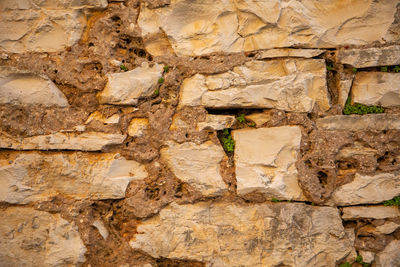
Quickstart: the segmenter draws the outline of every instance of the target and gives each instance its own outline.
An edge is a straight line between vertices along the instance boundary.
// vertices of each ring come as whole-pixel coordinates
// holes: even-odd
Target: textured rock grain
[[[329,116],[316,120],[316,124],[318,129],[325,130],[344,130],[351,131],[366,130],[364,131],[371,130],[381,131],[386,130],[400,130],[400,115],[396,114],[368,114],[366,115],[345,115]]]
[[[387,66],[400,64],[400,45],[393,45],[393,46],[374,48],[357,49],[339,50],[337,56],[337,60],[341,63],[350,65],[357,68],[362,68],[378,66]]]

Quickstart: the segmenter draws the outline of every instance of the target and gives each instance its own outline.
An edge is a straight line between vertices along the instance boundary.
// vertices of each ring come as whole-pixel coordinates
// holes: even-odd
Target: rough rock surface
[[[236,120],[234,116],[226,115],[217,115],[207,114],[206,117],[205,121],[204,121],[197,123],[197,129],[201,131],[202,130],[216,130],[214,131],[222,130],[226,128],[231,128],[232,126],[236,121]]]
[[[277,266],[281,265],[292,266],[335,266],[335,262],[347,256],[351,251],[353,240],[347,236],[342,225],[337,209],[329,207],[313,207],[302,204],[287,203],[283,204],[256,204],[248,206],[226,203],[199,203],[192,205],[182,205],[172,204],[161,211],[159,216],[149,219],[138,226],[138,234],[129,243],[134,248],[139,248],[154,257],[178,258],[205,262],[207,266]]]
[[[181,144],[179,144],[172,142],[169,143],[167,148],[162,148],[161,153],[162,159],[168,163],[168,165],[177,178],[189,184],[199,191],[205,196],[215,196],[220,195],[228,188],[222,179],[220,172],[220,164],[224,157],[224,150],[219,146],[209,141],[199,145],[190,142]]]
[[[135,137],[139,137],[143,136],[146,132],[149,126],[149,122],[147,118],[134,118],[130,123],[128,128],[128,132],[129,136]]]
[[[240,107],[253,108],[274,108],[291,111],[304,112],[308,112],[312,110],[315,102],[324,110],[329,109],[330,105],[327,94],[326,81],[326,70],[323,61],[316,59],[289,59],[285,60],[257,61],[249,62],[241,66],[236,67],[231,71],[225,73],[207,76],[198,74],[183,81],[180,105],[196,106],[203,105],[208,108],[236,108]]]
[[[86,25],[86,15],[84,10],[96,8],[104,8],[108,5],[106,0],[89,0],[67,1],[62,0],[50,1],[20,0],[22,1],[4,0],[0,4],[0,12],[2,15],[0,18],[0,48],[8,52],[17,53],[21,53],[26,51],[39,52],[57,52],[75,44],[80,39]]]
[[[151,96],[156,88],[159,79],[162,75],[163,69],[162,65],[155,63],[154,66],[150,66],[147,62],[133,70],[121,73],[108,74],[108,82],[104,90],[98,94],[99,103],[108,104],[133,105],[138,103],[139,98]]]
[[[362,68],[380,66],[387,66],[400,64],[400,45],[394,45],[392,46],[377,48],[354,49],[342,50],[344,49],[338,51],[337,58],[338,62],[343,64],[347,64],[357,68]]]
[[[54,106],[65,107],[69,106],[67,99],[54,83],[46,77],[37,75],[27,72],[18,71],[12,68],[0,67],[0,104],[28,105],[29,104],[39,104],[45,106]]]
[[[295,164],[300,147],[301,135],[301,131],[299,127],[295,126],[285,126],[281,127],[252,129],[234,130],[232,135],[235,141],[235,159],[237,186],[237,190],[238,194],[246,194],[255,191],[264,192],[267,196],[280,199],[291,200],[305,200],[304,196],[298,184],[297,175],[297,171]]]
[[[367,105],[376,105],[386,107],[396,106],[400,106],[400,75],[396,73],[374,72],[358,72],[352,86],[352,99],[355,103],[359,103]]]
[[[400,130],[400,120],[398,115],[394,114],[368,114],[366,115],[345,115],[329,116],[316,120],[316,124],[318,129],[329,130],[346,130],[350,131],[367,130],[374,130],[378,131],[387,130]]]
[[[34,152],[22,154],[18,152],[3,152],[0,156],[0,201],[3,201],[14,204],[25,204],[34,201],[43,201],[48,200],[57,195],[79,199],[118,199],[124,197],[126,189],[130,181],[145,178],[147,177],[147,173],[143,166],[135,161],[126,159],[115,153],[93,154],[79,152],[77,153],[42,153]]]
[[[400,241],[398,240],[394,240],[388,244],[384,250],[376,255],[376,266],[378,267],[393,266],[400,266]]]
[[[85,132],[83,133],[58,133],[47,135],[36,136],[17,139],[5,135],[0,133],[0,148],[23,150],[71,150],[94,151],[100,151],[107,146],[120,144],[125,140],[126,136],[121,134],[112,134],[96,132]]]
[[[157,9],[151,9],[142,5],[138,21],[144,35],[164,32],[177,55],[199,55],[217,52],[234,52],[293,46],[327,48],[343,45],[361,45],[382,42],[383,37],[386,41],[396,41],[400,37],[396,34],[392,34],[391,27],[397,25],[394,19],[398,2],[394,0],[389,0],[384,2],[368,1],[353,1],[350,6],[338,0],[325,2],[323,6],[313,1],[286,1],[282,3],[275,1],[234,1],[226,0],[222,1],[186,0],[173,0],[168,6]]]
[[[340,206],[351,205],[380,203],[386,200],[389,200],[398,195],[400,195],[400,176],[390,173],[385,173],[368,176],[369,175],[361,175],[357,173],[353,181],[347,184],[341,186],[336,189],[332,196],[333,201]]]
[[[282,48],[278,49],[274,49],[259,51],[255,57],[257,59],[275,58],[280,57],[295,57],[310,58],[318,56],[325,52],[324,50],[316,49],[295,49],[285,48]]]
[[[394,206],[356,206],[352,207],[344,207],[343,209],[343,213],[342,218],[345,219],[358,219],[362,218],[379,219],[393,218],[400,217],[400,212],[398,208]]]
[[[0,221],[2,222],[0,226],[0,262],[2,266],[76,266],[84,262],[86,249],[81,239],[76,225],[65,220],[58,214],[52,214],[45,212],[35,210],[29,207],[10,207],[0,212]]]

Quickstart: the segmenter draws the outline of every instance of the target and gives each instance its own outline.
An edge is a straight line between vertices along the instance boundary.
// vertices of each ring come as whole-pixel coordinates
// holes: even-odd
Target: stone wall
[[[0,222],[0,266],[116,266],[120,267],[191,266],[276,266],[367,266],[400,267],[400,62],[400,0],[311,1],[187,0],[1,0],[0,5]]]

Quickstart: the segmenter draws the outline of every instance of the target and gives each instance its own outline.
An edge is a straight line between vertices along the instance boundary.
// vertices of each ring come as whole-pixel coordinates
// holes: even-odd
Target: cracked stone
[[[364,68],[378,66],[387,66],[400,64],[400,45],[393,45],[386,47],[373,48],[353,49],[339,50],[337,54],[337,61],[342,64],[347,64],[357,68]]]
[[[375,262],[377,267],[384,267],[389,266],[391,267],[400,266],[400,240],[392,240],[385,248],[385,249],[376,255]]]
[[[204,130],[212,130],[216,131],[221,130],[232,127],[232,126],[236,121],[236,120],[235,116],[227,115],[217,115],[207,114],[206,117],[205,121],[199,122],[197,124],[197,128],[199,131]]]
[[[400,217],[400,212],[398,208],[393,206],[356,206],[352,207],[344,207],[343,209],[343,213],[342,218],[346,220],[347,219],[383,219]]]
[[[370,130],[380,131],[387,130],[400,130],[400,119],[398,115],[394,114],[367,114],[365,115],[346,115],[328,116],[324,118],[318,119],[316,121],[317,128],[323,130],[341,130],[356,131],[361,130],[365,131]]]

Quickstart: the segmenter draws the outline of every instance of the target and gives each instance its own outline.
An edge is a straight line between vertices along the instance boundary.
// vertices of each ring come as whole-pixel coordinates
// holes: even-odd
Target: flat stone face
[[[221,1],[201,0],[173,0],[169,5],[162,8],[154,9],[147,8],[143,3],[138,21],[144,35],[161,32],[166,34],[176,54],[189,56],[207,54],[215,52],[236,52],[295,46],[303,47],[326,48],[348,45],[360,45],[371,44],[376,41],[381,43],[384,38],[387,42],[399,40],[399,36],[395,30],[398,25],[395,19],[397,0],[390,0],[383,2],[357,0],[344,4],[341,0],[326,1],[322,4],[314,1],[264,1],[247,0],[237,1],[225,0]]]
[[[230,128],[236,121],[235,117],[230,115],[217,115],[207,114],[206,117],[205,121],[204,121],[197,123],[197,129],[201,131],[202,130],[216,130],[214,131],[222,130],[226,128]]]
[[[112,134],[97,132],[85,132],[83,133],[59,133],[29,137],[18,139],[0,133],[0,148],[4,148],[20,150],[70,150],[93,151],[100,151],[108,145],[115,145],[122,144],[126,137],[126,135],[118,134]]]
[[[387,66],[400,64],[400,45],[394,45],[392,46],[376,48],[355,49],[339,50],[337,56],[337,60],[342,64],[347,64],[357,68],[362,68],[378,66]]]
[[[385,107],[400,106],[400,75],[396,73],[374,72],[358,72],[352,86],[352,99],[355,103],[359,103],[367,105],[376,105]]]
[[[0,249],[0,261],[2,266],[77,266],[85,261],[85,255],[86,249],[81,239],[76,225],[65,220],[58,214],[52,214],[27,207],[10,207],[0,212]]]
[[[324,50],[316,49],[297,49],[285,48],[281,48],[279,49],[274,49],[266,50],[258,52],[256,56],[254,57],[257,59],[274,58],[281,57],[295,57],[310,58],[318,56],[325,52]]]
[[[317,128],[323,130],[346,130],[350,131],[367,130],[375,130],[379,131],[386,130],[400,130],[400,119],[399,115],[393,114],[368,114],[366,115],[346,115],[328,116],[324,118],[318,119],[316,121]]]
[[[210,140],[200,145],[191,142],[180,144],[172,142],[168,143],[168,147],[161,150],[161,156],[164,161],[166,161],[170,168],[177,178],[189,184],[206,196],[212,196],[221,195],[227,188],[226,184],[223,181],[220,172],[220,164],[224,157],[224,152],[221,146],[213,144]]]
[[[157,258],[161,257],[179,259],[195,260],[203,262],[208,266],[249,266],[253,267],[286,265],[287,266],[335,266],[335,262],[344,257],[352,251],[353,239],[346,235],[337,209],[329,207],[313,207],[302,204],[287,203],[271,204],[258,204],[242,206],[232,203],[220,203],[212,204],[201,202],[191,205],[181,205],[173,204],[163,209],[159,215],[143,222],[137,228],[138,234],[129,242],[132,248],[141,249],[153,257]]]
[[[39,104],[45,106],[54,106],[65,107],[69,106],[67,99],[54,83],[46,77],[39,76],[31,73],[22,73],[12,68],[0,67],[0,104],[28,105],[33,104]]]
[[[294,200],[305,200],[304,196],[298,184],[297,175],[297,171],[295,164],[300,147],[301,135],[301,129],[297,126],[285,126],[281,127],[236,130],[231,133],[235,142],[235,154],[234,156],[236,169],[237,189],[238,194],[246,194],[255,191],[263,192],[270,197],[281,199]]]
[[[376,261],[376,265],[377,267],[396,266],[400,266],[400,241],[398,240],[393,240],[387,245],[383,251],[377,254],[375,259]]]
[[[367,204],[380,203],[386,200],[389,200],[396,196],[400,195],[400,176],[394,174],[388,173],[384,173],[370,176],[366,175],[361,175],[357,173],[353,181],[347,184],[343,185],[336,189],[332,196],[334,202],[339,206],[363,204]]]
[[[326,70],[324,61],[317,59],[287,59],[285,60],[257,61],[248,62],[241,66],[236,67],[231,71],[219,74],[206,76],[199,74],[184,80],[181,91],[181,100],[180,104],[183,106],[197,106],[202,105],[208,108],[273,108],[290,111],[301,112],[311,112],[315,102],[324,110],[329,109],[330,105],[327,93],[326,82]]]
[[[97,154],[80,152],[76,153],[45,153],[33,152],[29,153],[9,152],[3,152],[0,156],[0,201],[16,204],[25,204],[34,201],[45,201],[50,199],[55,196],[60,195],[77,199],[90,199],[94,200],[105,199],[117,199],[124,198],[126,189],[131,180],[147,178],[147,173],[144,167],[135,161],[131,160],[127,160],[118,154],[110,153]]]
[[[131,121],[128,128],[128,132],[129,136],[135,137],[139,137],[143,136],[146,132],[149,126],[149,122],[147,118],[135,118],[131,120]]]
[[[355,206],[353,207],[344,207],[343,209],[343,213],[342,218],[345,219],[363,219],[367,218],[374,219],[380,219],[393,218],[400,217],[400,213],[399,209],[395,206]]]
[[[121,73],[107,74],[108,82],[104,90],[98,94],[99,102],[103,104],[109,104],[132,105],[136,104],[140,98],[151,96],[156,88],[159,79],[162,75],[163,70],[163,66],[156,63],[151,67],[146,61],[141,67],[138,67],[133,70]]]
[[[55,52],[64,50],[65,48],[73,45],[80,39],[86,24],[86,16],[82,9],[103,8],[107,6],[107,0],[89,0],[67,1],[63,0],[49,1],[41,1],[23,0],[19,1],[11,0],[3,0],[0,4],[0,12],[2,15],[0,18],[0,49],[4,50],[11,53],[36,52]]]

